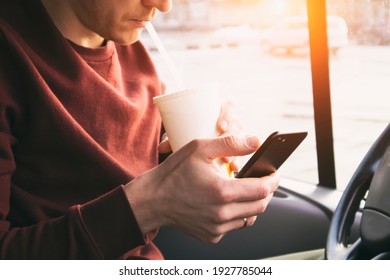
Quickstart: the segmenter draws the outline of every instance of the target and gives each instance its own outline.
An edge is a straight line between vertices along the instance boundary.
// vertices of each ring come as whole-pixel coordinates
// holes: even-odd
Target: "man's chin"
[[[121,36],[116,36],[113,38],[109,40],[111,40],[119,44],[124,45],[130,45],[136,42],[140,39],[140,34],[141,36],[142,29],[139,31],[135,32],[131,32],[131,34],[124,34]]]

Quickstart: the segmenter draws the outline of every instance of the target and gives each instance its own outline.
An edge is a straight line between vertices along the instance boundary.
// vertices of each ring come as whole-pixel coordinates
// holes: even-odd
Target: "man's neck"
[[[67,0],[62,0],[58,1],[52,0],[41,0],[46,10],[56,26],[65,38],[66,38],[78,45],[89,48],[93,48],[100,47],[104,42],[104,38],[93,32],[83,25],[79,19],[74,12],[72,8]]]

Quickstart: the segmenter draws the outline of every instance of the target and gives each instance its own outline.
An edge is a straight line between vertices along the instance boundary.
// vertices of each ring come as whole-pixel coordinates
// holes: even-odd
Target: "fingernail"
[[[259,144],[259,140],[258,137],[254,136],[246,136],[246,143],[249,147],[254,148],[258,148],[260,143]]]
[[[220,127],[223,131],[223,132],[227,131],[228,127],[228,122],[225,120],[220,123]]]

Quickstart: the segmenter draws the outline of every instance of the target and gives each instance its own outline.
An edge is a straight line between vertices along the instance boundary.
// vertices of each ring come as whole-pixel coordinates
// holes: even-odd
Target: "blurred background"
[[[175,66],[188,87],[215,81],[219,82],[221,99],[236,103],[237,113],[244,122],[244,133],[254,133],[264,140],[273,131],[287,131],[306,130],[310,135],[280,170],[282,176],[313,183],[318,181],[314,125],[311,71],[307,24],[307,0],[173,0],[173,10],[166,14],[159,14],[153,23]],[[330,75],[337,183],[339,189],[343,189],[373,142],[390,121],[390,0],[327,0],[327,25]],[[167,92],[177,91],[174,80],[149,35],[145,31],[141,39],[150,51],[162,80],[167,84]],[[243,164],[248,157],[242,159]]]
[[[244,25],[247,28],[252,28],[255,30],[260,30],[271,26],[283,17],[306,14],[306,0],[173,0],[174,8],[170,13],[159,16],[156,22],[156,28],[163,30],[200,30],[207,31],[216,30],[220,28]],[[349,34],[350,39],[360,44],[367,44],[386,45],[390,44],[390,12],[389,1],[373,0],[328,0],[328,14],[341,16],[348,22]]]

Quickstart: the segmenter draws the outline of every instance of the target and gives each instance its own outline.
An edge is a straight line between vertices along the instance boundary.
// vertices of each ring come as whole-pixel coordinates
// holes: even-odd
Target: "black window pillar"
[[[314,116],[316,136],[317,155],[319,178],[319,185],[327,187],[336,188],[335,162],[334,157],[333,135],[332,122],[331,99],[330,92],[329,69],[329,51],[327,41],[326,12],[326,0],[307,0],[309,24],[310,52],[314,110]]]

